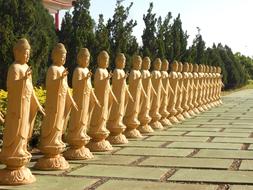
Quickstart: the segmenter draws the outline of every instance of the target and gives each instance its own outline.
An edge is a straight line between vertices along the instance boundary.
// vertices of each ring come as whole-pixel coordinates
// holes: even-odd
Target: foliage
[[[29,64],[32,66],[33,72],[33,80],[37,83],[43,82],[45,74],[49,60],[49,55],[52,48],[56,40],[56,35],[54,27],[54,23],[53,18],[43,6],[40,0],[10,0],[6,1],[4,0],[0,0],[0,42],[0,74],[1,72],[0,81],[0,88],[6,89],[6,81],[8,66],[14,61],[13,56],[12,49],[14,44],[18,39],[22,37],[26,37],[30,43],[32,48],[31,57]]]

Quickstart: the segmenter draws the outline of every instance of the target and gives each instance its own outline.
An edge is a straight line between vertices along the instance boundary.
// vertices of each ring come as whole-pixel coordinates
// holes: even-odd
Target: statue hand
[[[128,71],[127,73],[126,71],[124,79],[125,78],[126,79],[129,75]]]
[[[27,77],[31,76],[32,72],[32,70],[30,66],[26,71],[25,74],[25,78],[29,78]]]
[[[68,75],[68,72],[69,74],[67,67],[62,73],[62,78],[63,78]]]
[[[87,76],[87,78],[90,78],[91,77],[93,73],[90,71],[89,72]]]

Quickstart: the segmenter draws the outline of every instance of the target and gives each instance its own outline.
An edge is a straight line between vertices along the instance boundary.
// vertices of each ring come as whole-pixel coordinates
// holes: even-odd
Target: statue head
[[[193,72],[193,64],[191,63],[189,63],[189,72]]]
[[[199,65],[198,64],[194,64],[193,67],[193,72],[198,72],[199,70]]]
[[[52,56],[53,64],[60,66],[64,65],[66,60],[66,54],[67,52],[64,45],[61,43],[57,43],[54,48],[53,47],[51,58]]]
[[[182,72],[183,70],[183,66],[182,62],[179,62],[178,66],[179,64],[178,68],[178,72]]]
[[[78,53],[77,57],[77,61],[78,65],[80,65],[82,67],[88,67],[90,62],[90,54],[88,49],[86,48],[81,48]]]
[[[22,39],[19,39],[16,43],[13,48],[13,50],[15,61],[21,64],[25,64],[29,61],[30,55],[30,50],[31,48],[28,41],[24,38],[20,38]]]
[[[201,73],[203,72],[203,65],[201,63],[199,66],[198,72]]]
[[[216,73],[217,71],[217,69],[214,65],[213,67],[213,73]]]
[[[103,50],[103,51],[100,52],[97,59],[99,69],[100,68],[108,68],[109,64],[109,56],[107,52]]]
[[[160,71],[161,69],[161,67],[162,63],[160,58],[156,58],[154,61],[153,65],[154,69],[155,70]]]
[[[143,58],[142,65],[142,69],[145,70],[149,70],[150,69],[150,65],[151,61],[149,57],[147,57],[147,56]]]
[[[138,55],[134,55],[133,57],[132,64],[132,68],[136,70],[140,70],[141,69],[142,61],[141,57]]]
[[[189,72],[189,64],[187,62],[183,64],[183,72]]]
[[[206,65],[202,64],[202,72],[205,73],[206,71]]]
[[[116,68],[119,69],[124,69],[125,68],[125,64],[126,60],[125,55],[122,53],[118,53],[115,60],[116,64]]]
[[[207,64],[205,67],[205,73],[209,73],[210,72],[210,68]]]
[[[178,62],[176,61],[175,60],[172,64],[172,71],[177,72],[178,70]]]
[[[218,67],[217,69],[217,73],[219,73],[220,74],[222,70],[221,71],[221,67]]]
[[[168,71],[169,65],[169,63],[167,59],[163,59],[161,69],[163,71]]]

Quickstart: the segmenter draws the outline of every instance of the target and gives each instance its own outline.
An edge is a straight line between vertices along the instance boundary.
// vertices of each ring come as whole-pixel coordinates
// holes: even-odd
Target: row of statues
[[[44,115],[41,128],[39,148],[44,157],[39,158],[34,167],[41,170],[63,170],[70,167],[66,159],[89,159],[94,157],[91,151],[108,151],[113,149],[111,144],[121,144],[128,143],[127,138],[140,138],[143,134],[152,132],[156,129],[160,129],[178,123],[199,113],[221,104],[221,90],[222,84],[220,67],[174,62],[171,67],[172,71],[168,73],[169,64],[167,60],[155,59],[152,72],[150,72],[151,61],[148,57],[142,58],[136,54],[132,60],[132,69],[129,74],[124,71],[126,59],[123,53],[119,53],[116,58],[116,67],[112,74],[108,72],[109,56],[106,51],[101,51],[97,58],[98,67],[94,75],[94,89],[91,83],[92,74],[89,70],[90,54],[87,48],[81,48],[77,56],[77,66],[74,71],[72,81],[73,95],[70,91],[67,80],[68,71],[64,66],[67,52],[63,44],[59,43],[55,46],[52,52],[52,58],[53,64],[48,68],[46,79],[46,97],[45,110],[40,104],[34,92],[32,81],[32,69],[28,65],[31,47],[26,39],[20,39],[13,48],[15,61],[9,68],[7,79],[8,100],[3,139],[3,145],[0,155],[0,161],[7,166],[0,171],[0,184],[23,184],[35,182],[35,178],[26,166],[32,157],[27,148],[27,144],[32,134],[34,121],[38,110]],[[69,146],[65,152],[66,146],[61,138],[67,128],[66,141]],[[2,123],[4,116],[0,115]],[[126,81],[128,77],[128,85]]]

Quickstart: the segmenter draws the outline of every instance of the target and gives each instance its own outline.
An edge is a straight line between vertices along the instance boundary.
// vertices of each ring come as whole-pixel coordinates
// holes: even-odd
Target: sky
[[[137,21],[137,26],[134,28],[133,33],[137,38],[139,44],[142,44],[141,36],[145,26],[143,20],[143,14],[146,14],[150,2],[154,3],[153,12],[164,19],[168,12],[171,12],[174,19],[180,12],[182,23],[182,27],[190,36],[188,40],[190,46],[197,33],[197,27],[200,27],[200,32],[207,47],[211,47],[213,43],[222,43],[223,45],[227,45],[232,48],[233,52],[240,52],[245,55],[252,57],[253,55],[253,0],[126,0],[122,3],[126,8],[133,1],[133,5],[130,11],[129,18]],[[99,14],[103,14],[106,21],[113,16],[116,3],[116,0],[91,0],[90,13],[93,19],[97,22]],[[61,11],[61,18],[64,14],[64,11]]]

